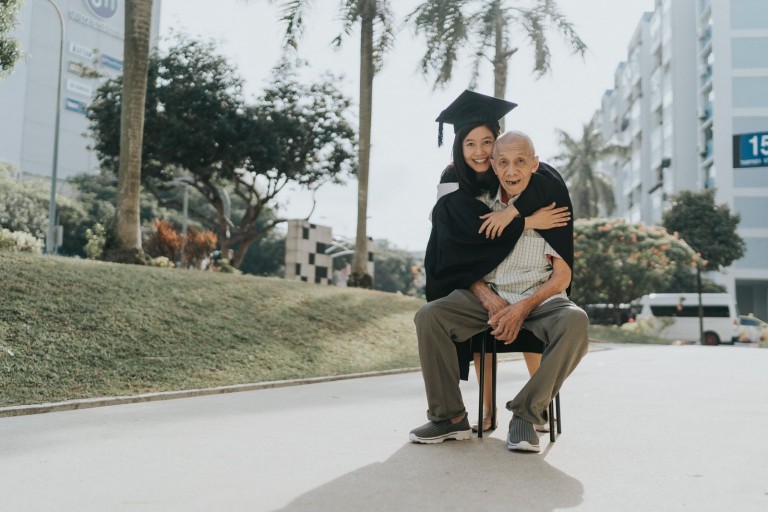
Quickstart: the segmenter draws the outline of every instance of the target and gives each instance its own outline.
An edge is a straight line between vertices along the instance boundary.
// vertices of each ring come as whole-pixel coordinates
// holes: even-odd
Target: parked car
[[[638,301],[640,308],[639,318],[651,318],[656,320],[659,337],[668,339],[699,342],[699,316],[698,293],[652,293],[641,297]],[[739,330],[738,312],[735,300],[730,294],[724,293],[702,293],[704,339],[700,341],[705,345],[733,344],[738,338]]]
[[[739,330],[738,341],[747,343],[750,342],[758,342],[762,340],[768,340],[768,323],[755,317],[752,315],[739,315]]]

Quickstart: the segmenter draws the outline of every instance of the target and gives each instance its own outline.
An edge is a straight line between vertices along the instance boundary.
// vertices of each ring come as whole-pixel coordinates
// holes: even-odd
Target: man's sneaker
[[[437,422],[431,421],[422,426],[412,430],[409,435],[410,442],[430,444],[439,443],[449,439],[462,440],[466,440],[470,438],[471,434],[471,429],[466,413],[464,417],[460,422],[453,424],[450,419]]]
[[[508,437],[508,450],[521,451],[540,452],[539,439],[532,423],[520,417],[514,416],[510,423]]]

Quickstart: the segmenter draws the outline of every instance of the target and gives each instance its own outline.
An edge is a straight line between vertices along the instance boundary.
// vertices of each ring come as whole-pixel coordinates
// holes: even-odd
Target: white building
[[[338,256],[355,253],[351,247],[342,245],[334,239],[331,227],[314,224],[305,219],[294,219],[288,221],[288,227],[285,245],[285,279],[296,280],[318,284],[335,284],[339,286],[345,286],[349,275],[348,269],[343,270],[343,277],[336,280],[333,271],[333,260]],[[367,272],[374,277],[374,254],[372,250],[372,241],[369,237],[368,244]]]
[[[736,296],[741,312],[768,319],[768,136],[768,0],[656,0],[655,12],[644,14],[628,46],[628,60],[617,67],[614,89],[605,93],[598,116],[603,133],[608,139],[630,146],[633,154],[629,163],[612,159],[603,166],[613,176],[618,211],[613,214],[632,222],[659,224],[670,197],[683,190],[716,189],[716,203],[724,203],[741,216],[739,234],[747,243],[747,254],[723,273],[713,273],[709,277],[725,285]]]
[[[123,62],[124,0],[27,0],[21,8],[18,19],[19,24],[14,34],[19,41],[25,56],[15,67],[12,74],[0,80],[0,161],[12,164],[23,178],[52,178],[57,89],[59,77],[61,24],[53,2],[62,14],[64,32],[61,65],[61,89],[59,147],[57,174],[59,183],[76,174],[99,171],[99,163],[95,153],[87,148],[91,145],[84,109],[91,101],[99,85],[106,79],[121,75]],[[154,0],[151,33],[153,46],[158,38],[161,0]]]

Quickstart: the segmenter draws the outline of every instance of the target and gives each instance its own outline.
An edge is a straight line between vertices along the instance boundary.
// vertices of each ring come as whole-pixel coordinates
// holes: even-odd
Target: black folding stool
[[[496,393],[497,341],[490,333],[491,329],[489,327],[485,332],[482,338],[480,357],[479,398],[478,438],[483,438],[483,409],[484,387],[486,344],[487,340],[491,339],[492,353],[492,402],[493,406],[491,414],[491,425],[496,425]],[[555,431],[555,427],[557,430],[557,434],[561,434],[561,413],[559,391],[548,406],[548,416],[550,431],[550,442],[555,442],[556,438]]]

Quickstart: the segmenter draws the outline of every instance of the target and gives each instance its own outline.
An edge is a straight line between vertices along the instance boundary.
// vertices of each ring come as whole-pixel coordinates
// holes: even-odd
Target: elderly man
[[[449,439],[469,439],[471,431],[458,384],[460,372],[455,345],[492,326],[495,338],[511,344],[525,328],[545,343],[541,366],[507,407],[513,414],[508,433],[508,449],[519,451],[540,451],[538,436],[533,425],[545,423],[548,404],[588,350],[587,315],[567,298],[566,290],[570,287],[573,260],[572,223],[564,228],[544,231],[524,230],[516,241],[514,248],[486,275],[465,289],[458,289],[421,307],[415,317],[421,364],[427,394],[429,423],[410,431],[410,440],[419,443],[437,443]],[[476,198],[493,211],[500,211],[512,205],[528,187],[534,173],[548,173],[549,187],[565,187],[554,169],[540,165],[530,138],[521,132],[507,132],[497,140],[493,150],[492,165],[501,185],[495,194],[486,193]],[[432,216],[439,217],[439,201]]]

